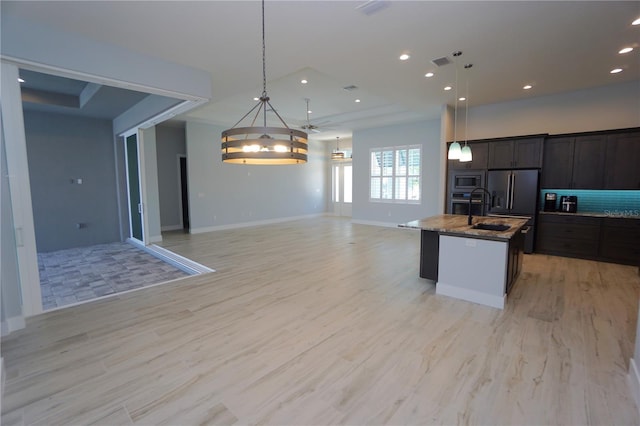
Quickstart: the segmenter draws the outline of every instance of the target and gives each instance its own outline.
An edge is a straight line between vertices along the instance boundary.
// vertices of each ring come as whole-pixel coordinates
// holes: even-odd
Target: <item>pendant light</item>
[[[457,120],[458,98],[458,73],[457,62],[455,58],[459,57],[463,53],[460,51],[453,52],[455,67],[455,86],[454,121],[454,140],[450,145],[448,151],[448,160],[459,160],[461,155],[461,147],[457,139]]]
[[[339,150],[339,137],[340,136],[336,137],[336,149],[332,152],[331,157],[332,160],[343,160],[345,155],[345,153]]]
[[[467,144],[468,138],[467,134],[468,128],[468,117],[469,95],[469,79],[467,74],[466,88],[465,111],[465,145],[461,148],[461,152],[459,162],[468,162],[472,161],[472,154],[471,147]],[[474,65],[472,64],[467,64],[463,67],[468,70]]]
[[[308,136],[305,132],[289,128],[285,122],[272,105],[266,89],[266,70],[265,25],[264,0],[262,0],[262,55],[263,91],[258,103],[231,128],[223,131],[221,135],[222,147],[222,161],[228,163],[265,165],[298,164],[307,162],[307,142]],[[282,124],[283,127],[267,127],[267,111],[272,111]],[[250,127],[236,127],[236,126],[255,111]],[[262,126],[254,126],[261,114],[262,116]]]

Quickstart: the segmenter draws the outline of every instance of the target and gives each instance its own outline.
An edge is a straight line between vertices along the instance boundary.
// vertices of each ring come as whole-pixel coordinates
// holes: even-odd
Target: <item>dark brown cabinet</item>
[[[640,266],[640,219],[636,218],[593,217],[577,215],[556,214],[539,214],[538,225],[536,252],[554,255],[589,259]]]
[[[575,137],[552,137],[547,139],[544,145],[543,166],[541,176],[541,187],[552,189],[564,188],[569,189],[602,189],[604,185],[604,165],[607,135],[587,135]]]
[[[575,138],[573,161],[572,183],[571,188],[576,189],[602,189],[604,185],[604,165],[607,135],[595,135],[593,136],[581,136]]]
[[[587,258],[591,259],[597,257],[598,253],[598,242],[600,231],[600,218],[590,217],[559,215],[553,215],[541,214],[538,219],[538,223],[536,251],[548,254],[571,257]]]
[[[488,154],[488,142],[470,142],[469,145],[472,151],[472,161],[468,162],[461,162],[457,160],[448,160],[448,164],[449,170],[461,170],[474,169],[483,170],[487,168]]]
[[[542,153],[543,137],[532,137],[530,138],[524,138],[505,140],[500,140],[489,142],[488,161],[488,169],[513,169],[540,168],[542,165]]]
[[[435,281],[439,280],[438,279],[439,244],[439,234],[435,231],[421,230],[421,237],[420,262],[420,277]]]
[[[603,218],[602,227],[599,256],[605,260],[621,263],[640,266],[640,219],[616,218]]]
[[[546,139],[544,144],[543,167],[541,173],[541,187],[554,189],[565,188],[570,188],[572,182],[574,138],[566,137],[555,137]]]
[[[629,189],[636,190],[640,189],[640,132],[624,132],[626,133],[613,134],[608,136],[606,147],[604,186],[605,189],[615,189],[624,190]]]

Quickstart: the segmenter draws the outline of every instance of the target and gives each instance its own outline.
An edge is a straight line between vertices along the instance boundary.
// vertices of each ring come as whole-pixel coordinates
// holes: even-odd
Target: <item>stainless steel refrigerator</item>
[[[536,217],[538,203],[539,185],[539,170],[535,169],[529,170],[497,170],[488,172],[487,181],[487,188],[491,195],[491,204],[488,213],[491,216],[500,216],[529,217],[528,229],[524,229],[527,233],[525,239],[525,253],[532,253],[534,249]]]

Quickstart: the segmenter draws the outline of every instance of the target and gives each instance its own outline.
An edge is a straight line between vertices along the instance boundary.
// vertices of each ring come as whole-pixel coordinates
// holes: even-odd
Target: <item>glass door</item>
[[[351,217],[352,213],[352,166],[351,162],[337,163],[332,165],[332,198],[334,215],[339,216],[346,216]]]
[[[143,205],[141,195],[139,156],[139,150],[138,137],[137,132],[125,137],[125,154],[129,211],[130,237],[144,244],[143,223]]]

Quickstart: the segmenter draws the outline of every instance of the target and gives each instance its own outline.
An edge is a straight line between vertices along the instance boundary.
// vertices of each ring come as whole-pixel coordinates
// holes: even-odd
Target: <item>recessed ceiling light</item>
[[[632,25],[640,25],[640,18],[638,18],[636,19],[632,22]]]
[[[461,101],[465,101],[466,99],[466,97],[461,97],[457,100]]]
[[[621,68],[616,68],[610,71],[611,74],[615,74],[619,73],[623,71]]]
[[[410,57],[410,55],[408,54],[401,54],[399,58],[401,61],[405,61],[409,59]]]
[[[302,79],[301,82],[301,84],[306,84],[309,82],[305,79]]]
[[[528,90],[532,88],[532,85],[527,85],[523,86],[524,91],[525,90]]]
[[[18,80],[19,83],[24,83],[25,81],[25,80],[19,77]]]
[[[626,47],[622,49],[617,53],[622,54],[629,53],[629,52],[633,51],[633,47]]]
[[[355,99],[355,103],[359,103],[362,101],[359,99]]]
[[[310,114],[313,112],[311,110],[307,110],[307,113]]]
[[[434,73],[433,72],[429,72],[425,74],[425,77],[430,78],[428,77],[433,77],[434,75]]]
[[[443,90],[448,91],[452,89],[452,88],[451,86],[447,86],[443,88],[445,89]]]

